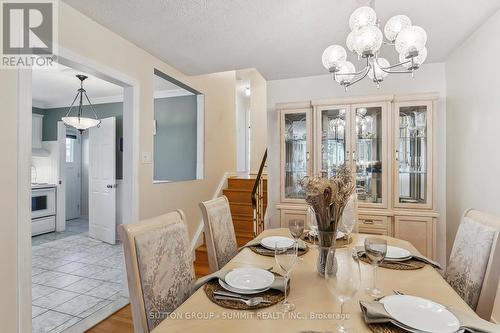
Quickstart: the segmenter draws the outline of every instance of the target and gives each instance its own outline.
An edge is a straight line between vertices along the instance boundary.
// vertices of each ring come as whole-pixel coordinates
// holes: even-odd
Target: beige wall
[[[251,89],[250,106],[250,172],[254,173],[258,172],[263,155],[267,146],[267,83],[266,81],[257,70],[252,70],[249,76]]]
[[[153,116],[152,100],[153,96],[153,69],[156,68],[204,93],[205,97],[205,179],[189,182],[152,185],[153,164],[140,164],[139,169],[139,218],[145,218],[180,208],[184,210],[188,220],[191,234],[201,218],[197,202],[211,198],[224,172],[235,170],[235,72],[228,72],[192,77],[188,77],[78,12],[60,1],[59,16],[59,42],[65,49],[121,72],[140,82],[139,109],[139,135],[140,151],[152,152],[153,148],[152,124]],[[0,137],[5,146],[0,168],[1,185],[0,190],[0,273],[0,320],[2,332],[16,332],[18,300],[16,296],[17,270],[16,243],[17,219],[16,215],[17,167],[17,71],[0,70],[0,82],[2,122],[0,122]]]
[[[447,210],[448,214],[447,251],[449,256],[462,213],[468,208],[472,207],[493,214],[500,215],[499,193],[500,177],[498,173],[500,169],[499,130],[500,118],[500,69],[496,65],[500,51],[500,39],[496,37],[500,35],[500,11],[498,11],[475,32],[469,37],[467,41],[451,53],[446,64],[446,75],[448,92],[447,101],[447,177]]]
[[[409,75],[399,74],[390,75],[381,85],[379,90],[368,78],[350,88],[347,92],[333,80],[331,75],[325,75],[288,79],[271,81],[267,81],[268,117],[268,178],[269,204],[266,216],[268,225],[276,226],[279,222],[279,216],[276,206],[280,199],[280,174],[279,165],[280,161],[278,120],[275,108],[276,103],[285,102],[293,102],[342,97],[370,95],[403,94],[438,92],[440,96],[437,105],[437,155],[438,171],[436,178],[438,188],[437,201],[440,218],[437,228],[438,243],[437,258],[442,263],[446,262],[445,255],[446,222],[445,171],[446,162],[445,155],[446,127],[445,120],[447,107],[446,98],[445,64],[441,63],[424,64],[415,74],[415,78],[411,79]]]

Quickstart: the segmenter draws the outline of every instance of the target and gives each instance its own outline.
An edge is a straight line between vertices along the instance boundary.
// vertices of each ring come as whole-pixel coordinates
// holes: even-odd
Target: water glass
[[[357,224],[357,218],[355,217],[348,217],[344,215],[342,218],[340,227],[340,231],[341,231],[347,235],[347,239],[349,245],[350,242],[350,238],[352,233],[354,229]]]
[[[291,234],[296,241],[298,241],[302,235],[304,231],[305,223],[303,219],[291,219],[289,222],[289,229],[291,233]]]
[[[285,280],[285,297],[284,301],[280,305],[281,311],[285,312],[289,312],[295,310],[295,305],[288,302],[287,293],[288,286],[289,276],[294,267],[297,262],[298,258],[297,253],[298,249],[298,245],[296,241],[293,247],[286,249],[275,247],[275,260],[277,265],[279,269],[283,272]]]
[[[345,315],[343,311],[343,307],[344,303],[354,297],[358,291],[361,283],[359,262],[353,258],[353,250],[349,248],[340,249],[330,248],[328,253],[325,274],[325,280],[328,289],[332,294],[340,303],[340,317],[342,321],[337,327],[337,332],[349,332],[349,329],[345,325]]]
[[[366,238],[364,243],[365,253],[367,257],[370,261],[373,269],[372,286],[365,289],[368,294],[373,297],[379,297],[382,295],[382,291],[376,287],[377,273],[377,268],[380,263],[384,260],[387,252],[387,241],[383,239],[377,238]]]

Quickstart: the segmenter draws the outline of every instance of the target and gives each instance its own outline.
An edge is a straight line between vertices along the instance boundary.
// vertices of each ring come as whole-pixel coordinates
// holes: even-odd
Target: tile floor
[[[32,331],[38,333],[83,332],[121,307],[128,303],[128,292],[124,267],[122,244],[110,245],[88,237],[88,221],[83,219],[76,219],[67,222],[67,230],[63,233],[53,233],[32,237]]]

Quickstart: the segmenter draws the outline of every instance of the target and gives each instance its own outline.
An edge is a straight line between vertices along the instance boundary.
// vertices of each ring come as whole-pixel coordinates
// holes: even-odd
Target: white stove
[[[32,236],[55,231],[56,213],[56,185],[45,183],[32,183],[32,223]]]

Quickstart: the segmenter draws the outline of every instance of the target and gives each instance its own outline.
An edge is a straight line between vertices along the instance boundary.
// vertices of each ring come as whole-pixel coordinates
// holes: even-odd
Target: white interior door
[[[116,122],[115,117],[103,118],[99,128],[95,127],[89,130],[89,236],[96,239],[112,244],[116,243],[116,151],[115,147],[116,143]]]
[[[76,130],[68,129],[66,133],[66,148],[65,152],[66,170],[66,220],[78,218],[81,216],[80,210],[81,202],[81,134]]]
[[[57,181],[56,204],[56,231],[60,232],[65,231],[66,221],[66,203],[65,205],[66,197],[65,193],[66,189],[66,153],[66,126],[62,121],[58,121],[57,126],[57,158],[56,177]]]

